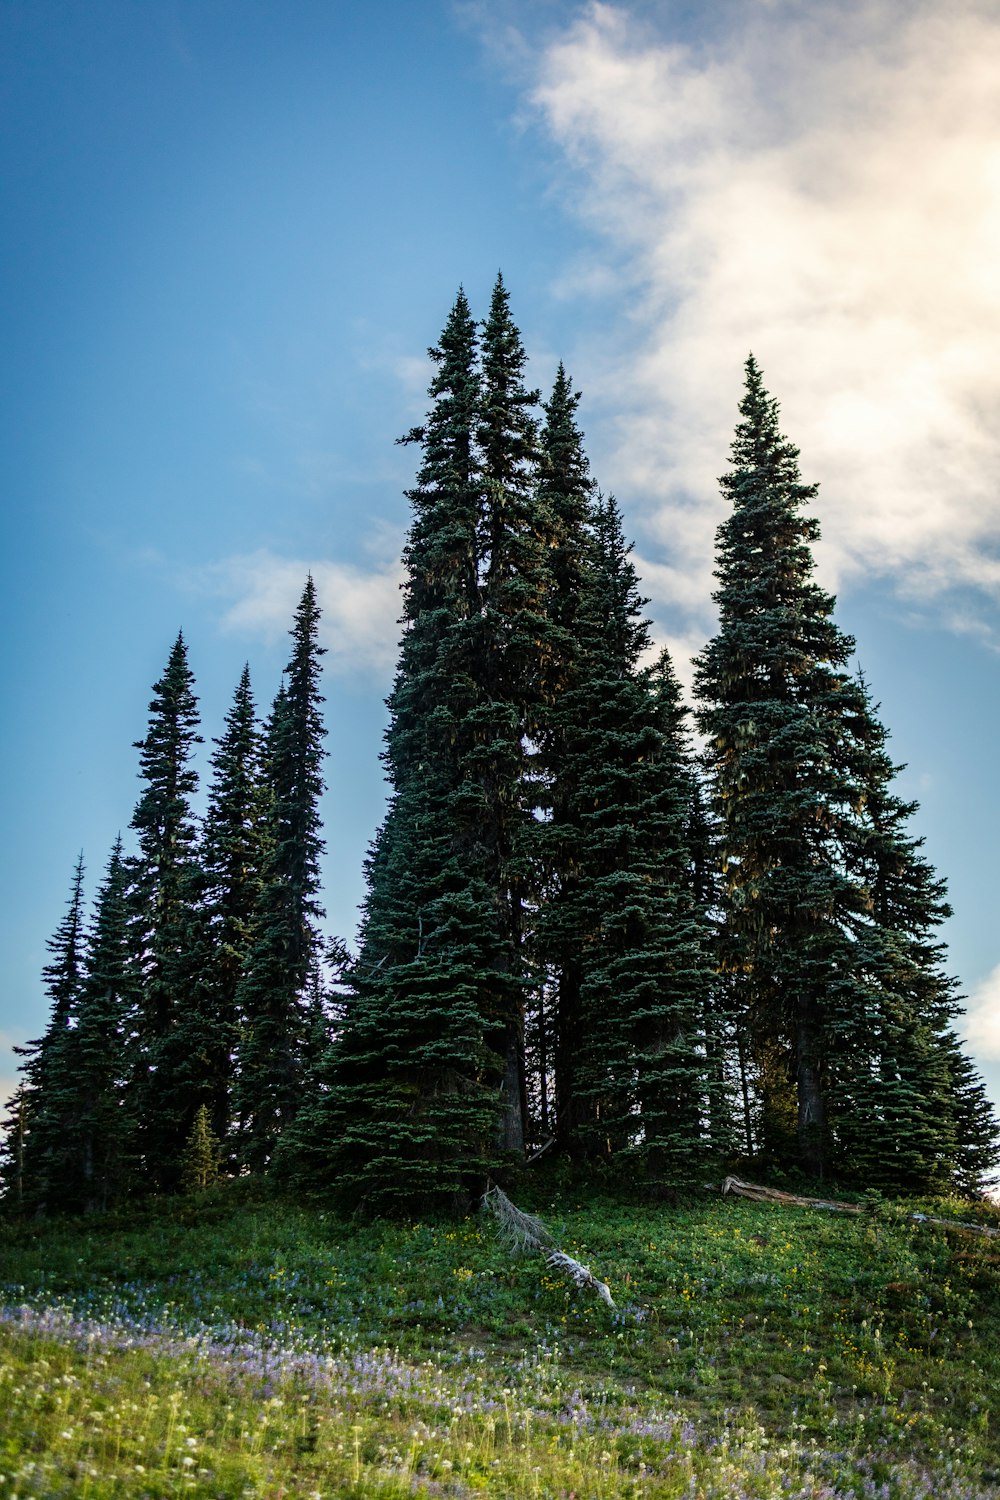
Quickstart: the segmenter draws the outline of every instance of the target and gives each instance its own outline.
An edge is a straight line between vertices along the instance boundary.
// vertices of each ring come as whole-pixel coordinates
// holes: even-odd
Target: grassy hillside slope
[[[365,1226],[281,1201],[241,1202],[238,1186],[214,1196],[159,1205],[115,1219],[4,1227],[0,1252],[0,1500],[12,1497],[269,1497],[455,1495],[594,1497],[876,1497],[880,1500],[1000,1496],[1000,1244],[913,1225],[887,1204],[858,1219],[709,1198],[689,1209],[637,1207],[556,1196],[534,1203],[563,1245],[612,1285],[616,1311],[568,1285],[539,1259],[505,1259],[488,1220]]]

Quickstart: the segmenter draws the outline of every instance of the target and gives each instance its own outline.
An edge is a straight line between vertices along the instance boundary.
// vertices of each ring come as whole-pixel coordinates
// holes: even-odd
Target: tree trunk
[[[797,1031],[796,1070],[798,1109],[798,1141],[802,1165],[811,1176],[822,1180],[825,1165],[824,1134],[824,1104],[821,1086],[819,1030],[816,1020],[814,1003],[810,1000],[800,1000]]]
[[[748,1068],[745,1043],[742,1028],[737,1033],[737,1043],[741,1093],[742,1111],[746,1153],[749,1159],[754,1156],[754,1146]]]
[[[505,1041],[504,1074],[501,1090],[501,1107],[497,1130],[497,1146],[500,1151],[523,1155],[525,1139],[523,1074],[523,1056],[519,1036],[513,1027],[508,1030]]]
[[[580,988],[579,965],[569,961],[560,974],[558,988],[555,1049],[556,1099],[556,1134],[561,1149],[578,1154],[581,1148],[579,1136],[580,1118],[580,1104],[577,1094],[577,1059],[580,1037]]]

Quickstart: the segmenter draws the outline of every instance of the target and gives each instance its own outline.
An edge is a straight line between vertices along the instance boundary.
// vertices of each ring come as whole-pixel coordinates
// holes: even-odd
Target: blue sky
[[[22,1042],[45,1025],[40,969],[81,847],[93,892],[115,833],[129,826],[150,689],[183,627],[209,736],[217,734],[245,659],[266,709],[287,653],[286,629],[308,568],[319,582],[328,655],[327,903],[330,930],[352,936],[365,847],[381,816],[380,739],[395,648],[398,571],[413,453],[393,441],[422,414],[426,356],[461,282],[480,313],[502,266],[538,385],[548,386],[561,357],[585,392],[582,413],[595,474],[618,497],[633,535],[659,639],[670,642],[680,668],[711,632],[712,538],[746,350],[753,348],[819,494],[820,566],[888,722],[931,859],[948,879],[956,912],[947,929],[952,965],[971,997],[970,1039],[996,1099],[1000,1099],[1000,945],[994,860],[1000,821],[995,785],[1000,569],[1000,287],[1000,106],[995,97],[1000,28],[994,6],[870,0],[814,8],[795,0],[607,5],[306,0],[6,2],[0,8],[0,129],[4,475],[3,846],[1,1043]],[[14,1075],[0,1050],[0,1084]]]

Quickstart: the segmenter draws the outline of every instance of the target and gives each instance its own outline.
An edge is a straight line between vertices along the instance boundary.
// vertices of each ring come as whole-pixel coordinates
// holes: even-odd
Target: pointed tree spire
[[[235,1092],[241,1158],[250,1168],[266,1168],[281,1134],[293,1120],[302,1102],[306,1044],[310,1031],[310,977],[319,958],[321,943],[316,923],[321,918],[319,861],[324,849],[319,806],[324,787],[323,770],[325,728],[322,719],[321,660],[326,650],[318,643],[320,612],[314,580],[309,575],[291,627],[292,653],[267,726],[264,765],[267,796],[267,840],[262,863],[261,891],[254,922],[254,936],[235,999],[241,1026]]]
[[[482,795],[465,766],[481,696],[471,635],[478,627],[482,474],[475,434],[479,408],[476,326],[460,291],[439,342],[429,353],[434,366],[428,417],[406,440],[421,443],[421,460],[411,498],[413,518],[405,550],[404,632],[392,695],[384,761],[393,790],[388,813],[369,858],[360,952],[350,972],[350,986],[337,1036],[322,1067],[320,1089],[294,1130],[294,1150],[282,1154],[297,1181],[335,1187],[346,1201],[379,1213],[464,1203],[480,1188],[493,1157],[491,1142],[503,1064],[485,1040],[510,981],[495,968],[502,945],[495,903],[477,862],[476,843],[483,810]]]
[[[213,774],[203,832],[202,859],[206,912],[210,935],[210,971],[207,977],[212,1035],[205,1037],[213,1060],[211,1098],[206,1100],[212,1131],[221,1142],[226,1139],[229,1127],[232,1062],[239,1036],[237,993],[252,947],[254,918],[260,904],[263,864],[265,855],[267,799],[262,777],[262,743],[248,669],[245,665],[226,719],[223,735],[216,740],[211,762]]]
[[[137,1013],[137,984],[132,952],[128,895],[128,868],[119,834],[113,846],[96,900],[88,934],[86,975],[81,991],[74,1041],[75,1060],[74,1145],[78,1168],[72,1207],[86,1211],[105,1211],[125,1194],[133,1177],[132,1145],[136,1123],[132,1117],[125,1088],[131,1032]]]
[[[171,650],[164,673],[154,685],[147,736],[133,746],[140,751],[140,776],[146,785],[134,811],[131,826],[137,832],[142,858],[148,869],[148,880],[169,891],[196,843],[196,827],[190,803],[199,783],[192,761],[193,746],[202,743],[194,684],[183,634],[179,633]]]
[[[548,530],[546,628],[540,699],[532,736],[536,749],[527,767],[538,817],[531,831],[531,855],[534,862],[537,910],[530,923],[534,983],[526,1018],[529,1082],[541,1142],[555,1135],[564,1148],[576,1144],[574,1119],[578,1103],[576,1060],[581,1042],[579,996],[584,936],[575,919],[574,901],[579,882],[579,836],[573,772],[578,707],[584,712],[580,690],[587,675],[588,654],[580,632],[592,565],[594,489],[578,420],[579,396],[560,361],[550,397],[544,408],[537,498]]]
[[[72,1129],[75,1124],[72,1095],[74,1079],[74,1033],[85,962],[82,895],[84,868],[82,852],[75,863],[66,913],[47,945],[51,959],[42,971],[51,1012],[44,1036],[15,1051],[22,1057],[23,1092],[20,1099],[18,1128],[23,1131],[18,1163],[21,1203],[37,1212],[64,1210],[73,1188]]]
[[[750,355],[729,472],[719,481],[732,509],[717,531],[719,631],[698,659],[696,681],[713,805],[720,824],[724,870],[720,956],[746,1049],[752,1054],[759,1101],[759,1145],[767,1154],[821,1177],[832,1159],[827,1105],[833,1032],[831,1002],[839,974],[851,968],[846,933],[864,900],[840,858],[842,834],[858,791],[843,752],[853,640],[833,623],[834,598],[814,582],[811,546],[819,536],[818,522],[804,510],[817,491],[800,480],[797,449],[779,432],[777,406]]]
[[[138,835],[139,855],[132,866],[133,943],[142,984],[137,1039],[132,1058],[131,1105],[139,1130],[138,1148],[147,1184],[171,1190],[178,1181],[180,1156],[198,1100],[190,1100],[186,1071],[195,1065],[190,1032],[200,1006],[205,954],[196,822],[191,802],[199,785],[192,752],[202,741],[194,683],[183,635],[178,633],[162,677],[154,684],[146,738],[136,743],[144,787],[130,824]]]
[[[502,1150],[520,1154],[524,1150],[528,1119],[524,1043],[526,910],[531,901],[530,841],[532,808],[527,744],[540,724],[552,627],[549,616],[551,520],[538,499],[538,477],[541,455],[536,411],[541,392],[525,386],[526,355],[520,333],[511,317],[507,289],[498,274],[482,336],[482,389],[478,435],[483,471],[481,610],[469,637],[480,698],[475,721],[476,744],[468,762],[470,777],[478,787],[484,810],[477,831],[476,861],[494,895],[503,943],[496,967],[507,975],[504,998],[497,998],[496,1031],[490,1042],[504,1057],[504,1080],[497,1143]]]
[[[530,488],[534,479],[537,454],[538,423],[535,414],[541,391],[527,388],[524,379],[527,357],[520,333],[511,316],[509,297],[502,275],[498,273],[491,299],[489,314],[483,324],[482,347],[482,391],[478,429],[478,436],[485,473],[493,484],[500,485],[513,494],[522,494]]]

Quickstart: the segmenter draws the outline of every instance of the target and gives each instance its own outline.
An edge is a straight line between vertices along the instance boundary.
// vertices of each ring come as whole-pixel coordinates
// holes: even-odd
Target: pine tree
[[[636,1104],[634,1112],[642,1132],[637,1145],[651,1174],[672,1189],[693,1184],[711,1146],[718,1151],[726,1141],[724,1103],[708,1063],[706,1023],[713,985],[709,927],[698,884],[692,822],[698,813],[699,793],[687,731],[688,714],[668,651],[664,648],[654,666],[640,677],[652,697],[658,737],[650,777],[637,769],[633,774],[643,797],[635,816],[631,913],[621,924],[626,930],[638,920],[640,941],[607,966],[596,980],[602,1017],[607,1020],[611,996],[619,995],[634,1054]]]
[[[264,765],[268,795],[267,836],[253,941],[235,1000],[242,1019],[235,1096],[240,1123],[240,1150],[245,1163],[256,1170],[268,1165],[281,1132],[291,1123],[302,1101],[305,1046],[311,1031],[309,1008],[310,979],[321,952],[316,923],[323,915],[319,902],[319,861],[324,848],[318,807],[324,787],[322,772],[324,728],[322,721],[320,683],[323,649],[318,642],[319,608],[312,576],[307,579],[291,632],[293,645],[284,683],[276,699],[268,725]]]
[[[381,1210],[458,1201],[481,1179],[495,1151],[523,1151],[526,1095],[522,1046],[530,944],[539,917],[540,869],[550,887],[561,855],[554,810],[570,781],[554,774],[563,728],[557,709],[576,672],[580,604],[589,586],[591,675],[601,679],[573,722],[573,733],[591,734],[591,714],[604,712],[608,676],[636,722],[632,740],[620,756],[633,780],[616,804],[636,848],[632,872],[641,936],[610,940],[587,972],[594,1016],[607,1005],[613,959],[629,969],[631,1010],[614,1038],[624,1068],[616,1083],[622,1144],[637,1134],[659,1170],[674,1180],[689,1172],[700,1142],[705,1070],[699,1028],[700,987],[707,971],[702,929],[692,907],[690,852],[685,841],[691,784],[668,667],[642,677],[635,665],[647,637],[635,620],[634,573],[615,572],[626,554],[614,505],[603,510],[605,544],[623,555],[595,569],[589,528],[592,487],[575,419],[578,397],[560,368],[540,444],[532,412],[537,396],[523,385],[524,352],[499,281],[483,334],[483,389],[476,391],[475,327],[460,295],[434,358],[433,409],[413,438],[424,448],[407,550],[406,630],[391,705],[386,760],[394,788],[390,811],[370,856],[362,944],[341,1031],[323,1069],[320,1098],[295,1128],[295,1165],[300,1181],[337,1182],[343,1194]],[[605,917],[596,883],[616,870],[617,846],[609,844],[590,876],[586,932],[570,931],[559,958],[575,961]],[[536,1058],[551,1044],[545,978],[528,1016]],[[610,638],[629,659],[624,689],[603,660]],[[588,742],[587,774],[602,775],[600,756],[614,737]],[[539,1100],[550,1076],[549,1060],[537,1064]],[[546,974],[559,971],[550,931]]]
[[[358,958],[353,967],[340,1030],[322,1069],[319,1095],[296,1125],[291,1167],[299,1181],[335,1186],[344,1198],[379,1213],[467,1201],[493,1160],[499,1091],[503,1077],[503,1020],[514,1012],[519,996],[501,923],[501,911],[478,858],[481,822],[490,815],[475,758],[480,739],[477,717],[482,695],[476,651],[483,481],[475,434],[479,408],[476,327],[461,291],[437,346],[429,352],[435,367],[428,418],[406,438],[421,445],[422,459],[411,498],[413,517],[405,551],[404,633],[393,691],[384,759],[393,790],[388,813],[366,866],[368,889]]]
[[[946,1030],[938,1042],[947,1070],[951,1125],[951,1155],[949,1163],[949,1186],[955,1191],[970,1196],[980,1195],[995,1179],[1000,1160],[1000,1134],[996,1115],[978,1071],[954,1033]]]
[[[216,1136],[224,1142],[229,1130],[232,1060],[238,1046],[239,1026],[236,995],[252,948],[254,917],[260,905],[266,831],[267,800],[261,763],[262,746],[248,670],[245,666],[211,760],[213,774],[203,831],[201,857],[211,956],[206,986],[216,1033],[211,1043],[213,1088],[209,1109],[211,1126]]]
[[[571,917],[563,922],[564,907],[570,910],[578,872],[571,780],[566,751],[575,731],[574,706],[580,704],[579,685],[589,659],[579,641],[579,617],[592,554],[591,517],[595,491],[577,419],[580,397],[560,362],[542,428],[538,499],[550,537],[547,565],[547,649],[542,663],[541,700],[532,738],[537,751],[528,761],[529,799],[538,809],[531,841],[536,905],[527,947],[535,969],[534,999],[525,1018],[539,1138],[547,1140],[555,1134],[565,1148],[574,1141],[575,1063],[579,1037],[580,960],[584,938]]]
[[[186,1193],[199,1192],[213,1186],[219,1181],[222,1147],[211,1126],[209,1110],[205,1104],[201,1104],[196,1111],[181,1159],[180,1180],[181,1190]]]
[[[727,1001],[725,981],[719,976],[717,960],[720,877],[718,832],[706,808],[705,790],[696,762],[691,772],[686,844],[690,852],[690,888],[693,905],[701,924],[703,952],[712,978],[704,987],[704,1002],[700,1030],[703,1040],[706,1070],[706,1147],[714,1160],[729,1159],[743,1144],[751,1115],[732,1018],[732,1008]]]
[[[844,754],[845,716],[851,702],[847,666],[854,644],[833,622],[834,598],[813,583],[811,545],[818,537],[818,522],[802,512],[817,490],[800,480],[796,450],[778,431],[778,410],[751,355],[746,364],[746,388],[732,450],[732,470],[720,481],[733,509],[718,531],[719,631],[699,659],[696,681],[714,806],[721,828],[724,868],[721,962],[758,1079],[761,1145],[785,1165],[797,1159],[811,1175],[821,1176],[829,1160],[827,1107],[831,1020],[830,999],[839,973],[850,967],[846,931],[863,902],[858,886],[842,868],[839,843],[856,791]]]
[[[980,1152],[984,1172],[991,1165],[997,1146],[997,1125],[973,1098],[977,1082],[951,1029],[957,1010],[956,983],[942,971],[944,951],[936,931],[950,914],[944,884],[922,853],[923,840],[908,832],[918,804],[899,798],[892,786],[900,770],[887,752],[888,735],[862,677],[854,685],[855,708],[849,721],[852,773],[861,793],[846,834],[846,868],[863,886],[866,908],[854,921],[854,962],[840,984],[848,1002],[835,1011],[836,1046],[832,1058],[831,1118],[840,1156],[853,1177],[880,1188],[920,1192],[969,1187],[969,1172],[957,1162],[966,1145]]]
[[[199,743],[197,703],[183,635],[178,635],[162,677],[154,686],[147,737],[135,745],[140,752],[140,774],[146,784],[132,818],[141,851],[133,866],[133,939],[140,963],[141,995],[137,1044],[134,1048],[131,1105],[139,1130],[138,1148],[146,1182],[161,1190],[177,1185],[180,1157],[199,1098],[192,1095],[192,1082],[208,1089],[211,1062],[204,1049],[206,946],[197,835],[191,801],[197,789],[197,774],[191,760],[194,747]]]
[[[497,1144],[504,1150],[522,1154],[528,1125],[524,1049],[526,909],[532,898],[530,765],[527,744],[540,728],[552,658],[561,655],[550,615],[550,551],[557,538],[553,516],[539,498],[538,476],[541,454],[535,409],[541,395],[524,384],[526,356],[520,334],[511,318],[507,289],[498,275],[482,334],[482,380],[477,437],[482,457],[483,506],[480,523],[480,608],[472,623],[473,670],[480,697],[468,724],[476,739],[466,760],[467,773],[478,786],[483,806],[476,831],[475,861],[495,899],[503,945],[496,964],[507,980],[495,995],[494,1032],[487,1040],[504,1058],[504,1078]]]
[[[136,1131],[125,1090],[125,1075],[131,1027],[137,1014],[137,988],[131,944],[127,865],[120,836],[113,846],[102,885],[98,891],[87,941],[86,973],[80,992],[74,1042],[74,1116],[73,1147],[78,1166],[75,1176],[76,1207],[86,1211],[105,1211],[127,1193],[133,1175],[132,1144]]]
[[[24,1153],[27,1131],[27,1090],[22,1077],[15,1091],[6,1102],[4,1119],[0,1125],[0,1203],[6,1213],[13,1215],[21,1213],[25,1205],[24,1196]]]
[[[552,817],[541,842],[548,848],[549,894],[538,920],[540,948],[556,969],[558,992],[556,1066],[558,1139],[572,1152],[602,1155],[627,1149],[642,1154],[654,1176],[675,1186],[689,1179],[704,1152],[702,1115],[707,1097],[702,1022],[709,971],[706,924],[695,900],[689,831],[694,783],[677,684],[665,652],[654,669],[639,670],[639,657],[648,647],[648,630],[617,507],[612,498],[593,507],[590,554],[575,613],[579,652],[567,686],[548,716],[546,742],[552,779]]]
[[[118,838],[96,900],[94,917],[84,942],[81,893],[82,863],[77,866],[69,913],[52,943],[54,961],[46,971],[53,1002],[52,1022],[44,1040],[29,1057],[25,1081],[10,1125],[19,1137],[10,1162],[22,1186],[11,1180],[12,1196],[25,1207],[53,1212],[74,1213],[106,1209],[126,1190],[132,1127],[124,1101],[124,1071],[128,1032],[136,1015],[126,865]]]
[[[18,1195],[23,1206],[36,1212],[59,1212],[74,1207],[75,1179],[72,1138],[76,1122],[74,1106],[74,1031],[84,968],[83,889],[84,866],[82,853],[75,866],[67,912],[47,945],[51,959],[42,972],[51,1009],[44,1037],[15,1050],[22,1058],[23,1085],[15,1125],[20,1139],[17,1152]]]

